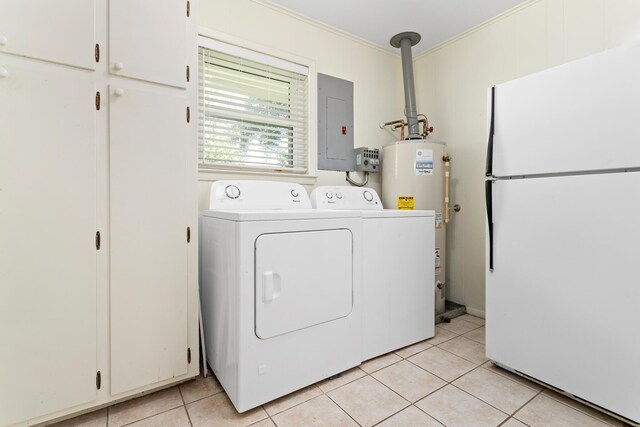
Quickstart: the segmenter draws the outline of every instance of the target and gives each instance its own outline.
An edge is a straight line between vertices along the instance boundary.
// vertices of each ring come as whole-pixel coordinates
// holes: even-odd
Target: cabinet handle
[[[125,94],[125,90],[122,88],[116,88],[114,92],[115,95],[119,97],[124,95]]]
[[[7,69],[1,66],[0,67],[0,78],[5,78],[9,76],[9,73]]]
[[[8,40],[6,36],[2,35],[0,35],[0,46],[6,46],[8,44]]]
[[[118,71],[122,70],[124,66],[123,63],[119,62],[115,62],[113,68]]]

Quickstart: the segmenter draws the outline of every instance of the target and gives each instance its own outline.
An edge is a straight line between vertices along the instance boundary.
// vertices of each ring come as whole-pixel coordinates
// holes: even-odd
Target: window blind
[[[244,57],[200,46],[199,52],[199,162],[201,167],[233,169],[284,170],[303,174],[308,169],[308,80],[307,75]]]

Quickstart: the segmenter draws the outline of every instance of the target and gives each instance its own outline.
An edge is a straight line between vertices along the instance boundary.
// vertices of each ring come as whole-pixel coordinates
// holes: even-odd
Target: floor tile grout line
[[[396,364],[404,360],[406,360],[400,356],[397,357],[400,357],[400,360],[398,360],[380,368],[369,372],[363,370],[367,375],[371,375],[372,374],[380,371],[386,368]],[[389,354],[394,353],[392,352],[382,355],[377,357],[383,357]],[[370,360],[374,360],[375,358],[374,359],[370,359]]]
[[[467,374],[467,373],[476,368],[474,368],[456,377],[452,380],[450,381],[444,378],[443,378],[435,373],[430,371],[427,369],[419,365],[412,361],[407,359],[408,362],[429,373],[444,381],[448,384],[456,380],[462,376]]]
[[[304,388],[283,396],[272,401],[271,402],[285,397],[310,387],[315,386],[321,393],[321,394],[313,396],[290,407],[282,410],[271,415],[267,410],[265,406],[270,402],[262,405],[261,406],[269,418],[277,415],[308,402],[320,396],[325,393],[317,386],[317,382]]]
[[[522,421],[515,417],[516,414],[528,405],[534,400],[541,394],[542,394],[544,390],[540,390],[530,399],[526,402],[510,415],[509,419],[513,418],[514,419],[528,426],[530,425],[528,424],[523,421]]]
[[[404,400],[409,403],[409,406],[413,404],[414,403],[404,397],[381,381],[376,378],[372,375],[370,375],[372,379],[376,381]],[[399,411],[398,411],[399,413],[402,409]]]
[[[184,409],[187,415],[188,420],[191,427],[193,427],[193,423],[190,416],[185,400],[183,395],[182,390],[180,386],[177,386],[181,399],[182,400]]]
[[[226,395],[226,391],[223,389],[221,389],[221,390],[212,394],[196,399],[187,403],[185,401],[185,407],[192,404],[203,400],[217,395],[221,393],[225,393]]]
[[[487,362],[482,363],[479,367],[496,375],[498,375],[503,378],[513,382],[529,389],[536,392],[540,392],[544,390],[544,386],[539,386],[543,388],[539,390],[527,384],[522,383],[517,381],[509,376],[505,375],[501,371],[499,372],[489,369],[484,366]],[[524,377],[522,377],[512,373],[512,374],[521,379],[531,382],[531,381]],[[488,362],[492,362],[489,359]],[[501,367],[497,369],[502,369]],[[504,372],[509,372],[508,370]],[[495,364],[494,366],[498,367]]]
[[[155,416],[160,415],[178,408],[185,405],[179,405],[156,413],[152,415],[147,416],[125,424],[123,424],[118,427],[124,427],[129,426],[140,421],[142,421],[151,418]],[[152,395],[154,393],[152,393],[148,395]],[[185,410],[186,412],[186,407]]]
[[[536,392],[537,393],[542,393],[546,388],[524,377],[503,369],[493,364],[490,359],[491,366],[495,366],[500,371],[492,370],[484,366],[485,364],[480,365],[480,368],[493,373],[513,382]],[[514,378],[504,373],[509,373],[515,376]],[[524,380],[521,382],[517,381],[517,379]]]
[[[471,332],[485,326],[486,325],[482,325],[482,326],[474,324],[470,322],[464,321],[462,318],[461,320],[474,326],[473,328],[461,333],[453,331],[445,327],[441,326],[438,326],[441,328],[448,331],[449,332],[454,333],[458,335],[463,335],[463,334]],[[441,322],[441,323],[437,325],[440,325],[445,322]]]
[[[418,406],[414,404],[413,406],[414,406],[419,410],[433,419],[443,426],[446,427],[446,424],[443,422],[445,421],[441,421],[432,414],[429,414],[429,413]]]
[[[357,424],[357,425],[362,427],[362,423],[361,425],[352,415],[347,412],[345,408],[344,408],[337,402],[328,394],[325,394],[327,398],[328,398],[341,410],[351,419]],[[366,376],[362,377],[360,378],[365,378]]]
[[[477,362],[468,359],[464,357],[454,353],[453,352],[439,346],[436,346],[440,349],[460,358],[474,364],[478,365],[478,364]],[[485,349],[485,360],[479,364],[480,365],[486,363],[489,359],[486,358],[486,345],[482,344]],[[478,344],[480,344],[476,342],[468,339],[469,338],[464,338],[474,343]]]
[[[398,413],[402,412],[411,407],[415,407],[415,404],[413,403],[409,403],[411,404],[394,413],[377,422],[373,425],[373,427],[378,426],[388,420],[394,416],[400,414]],[[424,413],[432,418],[434,418],[428,414]],[[420,409],[418,408],[416,407],[416,409]]]
[[[364,374],[363,376],[359,377],[339,386],[325,392],[322,388],[318,386],[322,392],[324,394],[328,394],[328,393],[343,387],[369,375],[369,374],[364,371],[360,369]],[[329,379],[330,378],[326,378],[326,379],[319,381],[318,383]],[[341,374],[348,371],[349,370],[339,373]],[[359,367],[358,366],[355,367],[350,369],[352,369]]]
[[[561,395],[562,397],[562,394],[550,388],[545,387],[541,390],[540,394],[542,394],[546,397],[555,401],[567,407],[577,411],[594,419],[602,423],[613,427],[613,425],[608,422],[596,417],[593,415],[579,408],[577,408],[568,404],[549,395],[544,393],[546,390],[552,391]],[[577,400],[574,400],[567,396],[567,398],[572,400],[572,401],[585,406],[590,407]],[[598,410],[594,408],[593,409],[599,413],[603,414],[607,416],[611,416],[603,412]]]
[[[480,398],[480,397],[476,396],[465,390],[452,383],[450,385],[461,391],[466,394],[478,400],[495,409],[507,416],[507,420],[511,415],[509,413]]]

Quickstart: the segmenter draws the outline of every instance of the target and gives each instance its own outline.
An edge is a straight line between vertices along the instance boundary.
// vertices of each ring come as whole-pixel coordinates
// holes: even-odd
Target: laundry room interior
[[[637,259],[640,159],[637,129],[640,111],[640,0],[323,0],[0,0],[0,427],[45,425],[94,427],[485,426],[640,426],[640,328]]]

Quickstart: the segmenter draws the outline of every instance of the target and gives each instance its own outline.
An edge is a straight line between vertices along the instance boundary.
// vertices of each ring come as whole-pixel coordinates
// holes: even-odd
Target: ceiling
[[[301,0],[270,0],[274,4],[282,6],[297,13],[352,34],[391,51],[398,52],[398,50],[390,46],[389,39],[399,32],[412,31],[418,32],[422,37],[422,41],[413,48],[413,54],[417,55],[509,9],[527,1],[525,0],[383,0],[375,2],[370,0],[323,0],[319,1]]]

